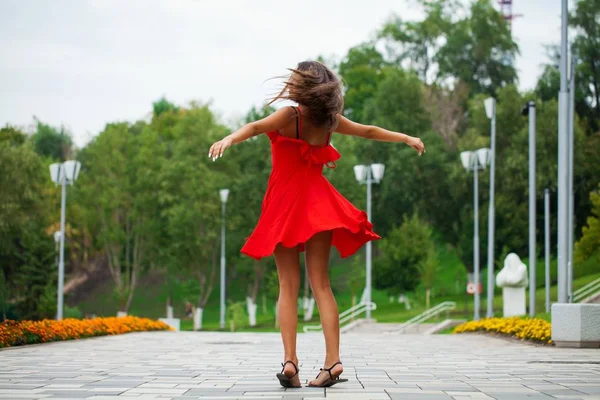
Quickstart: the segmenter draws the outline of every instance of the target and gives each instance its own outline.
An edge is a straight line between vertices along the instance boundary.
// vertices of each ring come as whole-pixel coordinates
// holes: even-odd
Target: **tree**
[[[47,124],[42,123],[39,119],[35,119],[36,123],[36,132],[31,137],[36,152],[45,157],[49,157],[53,160],[58,161],[65,161],[70,156],[72,149],[72,140],[69,134],[63,126],[57,129]]]
[[[433,83],[462,81],[469,86],[471,94],[480,93],[494,94],[499,88],[516,81],[517,76],[514,64],[515,57],[518,52],[518,46],[512,39],[509,27],[500,12],[494,9],[490,0],[477,0],[472,2],[468,12],[463,12],[459,2],[440,0],[420,0],[426,16],[422,21],[412,22],[405,22],[398,18],[394,19],[382,29],[380,36],[387,40],[388,48],[391,48],[391,57],[398,63],[406,61],[409,67],[414,68],[424,82]],[[399,51],[394,51],[394,47],[399,47]]]
[[[152,104],[153,108],[153,113],[154,117],[158,117],[165,113],[175,113],[175,114],[179,111],[179,107],[174,104],[170,102],[163,96]]]
[[[374,270],[374,284],[377,289],[384,290],[391,296],[414,290],[419,282],[419,267],[425,262],[433,247],[432,231],[428,224],[421,220],[416,213],[410,218],[405,216],[401,227],[394,227],[380,243],[381,256],[377,260]]]
[[[587,226],[584,226],[582,230],[582,236],[575,246],[575,254],[577,262],[582,262],[595,254],[599,254],[600,246],[600,191],[590,193],[590,199],[593,207],[591,214],[587,219]],[[600,189],[600,184],[597,188]]]
[[[128,123],[109,124],[88,146],[86,166],[78,181],[77,187],[82,203],[87,205],[85,219],[88,230],[97,234],[95,236],[108,259],[108,266],[115,285],[115,291],[120,311],[128,312],[143,267],[148,265],[147,256],[153,247],[152,236],[156,226],[154,217],[157,213],[155,189],[151,183],[157,168],[150,166],[158,161],[152,151],[145,151],[144,144],[158,144],[146,136],[134,136]]]
[[[518,49],[517,44],[513,41],[509,27],[502,14],[493,7],[490,0],[476,0],[471,4],[470,15],[452,24],[448,34],[447,41],[436,56],[439,63],[439,70],[441,78],[455,78],[466,83],[471,89],[472,93],[485,93],[493,96],[499,88],[515,82],[517,78],[514,62]]]
[[[344,96],[344,114],[349,118],[357,122],[365,122],[364,110],[366,102],[377,92],[377,89],[384,76],[383,69],[386,64],[382,56],[371,43],[365,43],[358,46],[351,48],[346,56],[339,65],[339,72],[346,86],[346,90]]]
[[[418,2],[424,8],[425,18],[421,21],[403,21],[399,16],[395,16],[387,23],[379,33],[379,37],[387,39],[388,49],[391,57],[398,65],[405,63],[411,68],[418,72],[420,79],[424,82],[429,83],[436,80],[438,72],[436,54],[440,51],[443,41],[439,39],[450,31],[452,24],[452,15],[456,15],[456,11],[462,7],[459,1],[419,0]]]
[[[598,21],[600,20],[600,0],[581,0],[576,3],[574,11],[570,14],[569,19],[570,25],[576,29],[577,33],[572,45],[573,51],[579,60],[579,64],[577,68],[578,87],[584,90],[584,95],[589,113],[587,113],[590,120],[593,124],[594,129],[598,129],[600,122],[600,29]]]
[[[26,141],[27,137],[25,134],[15,127],[11,126],[7,124],[6,126],[0,129],[0,142],[7,142],[14,146],[18,146],[23,144]]]
[[[157,179],[159,183],[157,195],[169,242],[166,246],[171,259],[175,262],[179,274],[183,276],[193,276],[195,281],[194,289],[198,316],[195,320],[195,329],[201,329],[201,315],[211,295],[217,270],[220,247],[221,207],[218,190],[228,186],[228,177],[230,169],[236,167],[224,162],[214,163],[206,157],[211,143],[225,135],[225,128],[217,124],[214,115],[207,105],[192,104],[189,109],[181,109],[173,124],[162,135],[168,139],[166,160],[161,164]]]
[[[58,204],[54,195],[59,191],[54,188],[48,176],[48,170],[40,157],[33,149],[31,142],[21,140],[25,135],[13,128],[3,128],[0,132],[0,137],[9,139],[0,141],[0,163],[2,170],[0,177],[0,260],[0,267],[6,283],[5,304],[19,298],[27,299],[18,306],[18,316],[42,317],[38,312],[36,299],[40,285],[45,285],[50,277],[43,269],[51,266],[46,264],[48,252],[53,253],[46,245],[54,243],[51,237],[40,238],[41,234],[52,219],[52,207]],[[37,275],[29,277],[22,272],[27,269]],[[35,284],[28,279],[36,280]],[[57,206],[54,210],[60,210]]]
[[[17,255],[21,262],[15,274],[15,280],[17,287],[14,294],[18,301],[16,305],[17,313],[21,319],[39,320],[46,318],[54,318],[56,311],[56,297],[57,268],[54,262],[54,249],[52,238],[47,236],[40,227],[25,234],[21,237],[23,250]]]
[[[421,282],[425,288],[426,294],[426,309],[430,309],[430,304],[431,290],[436,280],[439,269],[439,262],[436,257],[436,253],[434,248],[432,245],[428,250],[427,256],[423,259],[419,265],[419,269]]]

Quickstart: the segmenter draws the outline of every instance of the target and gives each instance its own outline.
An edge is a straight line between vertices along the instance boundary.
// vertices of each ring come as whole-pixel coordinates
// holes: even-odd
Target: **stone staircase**
[[[586,299],[581,302],[581,303],[596,304],[600,304],[600,292],[593,294]]]
[[[394,334],[396,330],[400,329],[403,325],[402,323],[378,323],[374,320],[362,320],[350,329],[346,329],[345,332],[359,333],[376,334],[387,333]],[[457,325],[463,322],[462,320],[445,320],[440,322],[415,324],[402,332],[396,334],[434,334],[440,331]]]

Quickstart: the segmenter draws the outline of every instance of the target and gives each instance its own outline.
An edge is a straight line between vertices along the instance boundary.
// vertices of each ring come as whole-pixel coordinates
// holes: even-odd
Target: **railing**
[[[371,302],[360,302],[358,304],[343,312],[339,316],[340,320],[339,321],[340,326],[347,322],[353,320],[357,316],[367,311],[367,309],[371,310],[375,310],[377,307],[375,303]],[[302,328],[305,333],[312,332],[317,332],[322,331],[322,325],[320,324],[318,325],[307,325]]]
[[[434,307],[416,316],[402,324],[400,327],[393,330],[388,331],[385,333],[402,333],[407,329],[417,324],[422,323],[431,318],[445,311],[454,310],[456,307],[456,303],[451,301],[447,301],[441,303]]]
[[[573,293],[573,303],[577,303],[591,295],[595,294],[596,292],[600,291],[600,278],[599,278],[587,284]]]

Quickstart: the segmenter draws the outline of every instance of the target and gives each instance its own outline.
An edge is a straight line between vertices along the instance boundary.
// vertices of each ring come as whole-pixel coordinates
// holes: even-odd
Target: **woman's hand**
[[[217,159],[217,158],[222,157],[225,150],[232,146],[232,141],[229,137],[225,137],[225,138],[221,140],[216,142],[211,146],[209,151],[208,156],[210,159],[212,156],[213,162]]]
[[[426,150],[424,145],[420,138],[412,137],[411,136],[407,142],[407,144],[414,148],[416,150],[417,150],[419,156],[423,154]]]

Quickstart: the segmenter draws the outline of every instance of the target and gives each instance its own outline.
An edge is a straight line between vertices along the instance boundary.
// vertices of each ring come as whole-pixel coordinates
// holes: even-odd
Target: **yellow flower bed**
[[[457,326],[452,333],[458,333],[482,331],[499,333],[522,339],[530,340],[542,343],[552,343],[551,336],[551,324],[543,319],[535,318],[512,317],[508,318],[488,318],[477,321],[470,321]]]
[[[75,319],[31,321],[7,321],[0,323],[0,348],[28,344],[74,339],[97,336],[112,335],[141,331],[173,330],[170,326],[162,322],[149,319],[129,316],[125,317],[114,317],[87,319],[83,320]]]

